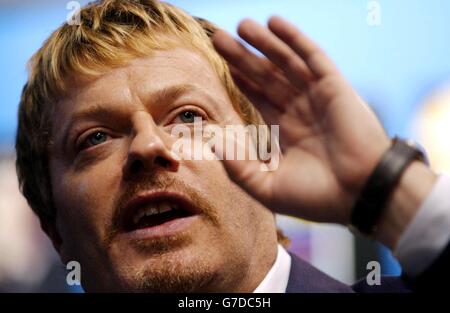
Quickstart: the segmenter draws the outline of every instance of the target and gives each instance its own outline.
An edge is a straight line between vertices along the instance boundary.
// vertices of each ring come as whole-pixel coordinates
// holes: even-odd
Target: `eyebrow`
[[[193,85],[189,84],[182,84],[180,85],[170,86],[154,92],[150,94],[150,96],[151,102],[160,104],[164,104],[168,102],[173,101],[180,97],[184,94],[195,91],[201,91],[201,90]]]
[[[178,99],[183,95],[190,93],[194,93],[204,98],[209,102],[213,103],[210,109],[214,110],[224,104],[202,88],[192,84],[180,84],[178,85],[170,86],[154,92],[149,94],[149,101],[146,101],[146,103],[151,103],[160,105],[164,105],[172,102]]]
[[[149,102],[160,105],[163,105],[174,101],[187,93],[194,92],[199,93],[209,101],[214,103],[215,105],[219,105],[218,101],[208,93],[192,84],[180,84],[163,88],[152,93],[148,96]],[[92,104],[87,108],[74,113],[71,117],[67,127],[64,130],[62,138],[62,143],[65,151],[67,147],[67,142],[70,132],[75,124],[82,120],[93,120],[117,118],[118,113],[102,104]]]
[[[102,119],[104,120],[112,117],[117,116],[117,114],[104,106],[99,104],[92,104],[88,108],[78,112],[75,112],[71,117],[67,127],[64,128],[63,132],[62,141],[61,143],[64,151],[67,151],[67,147],[69,136],[73,127],[77,123],[82,120],[91,120],[98,119],[96,120]]]

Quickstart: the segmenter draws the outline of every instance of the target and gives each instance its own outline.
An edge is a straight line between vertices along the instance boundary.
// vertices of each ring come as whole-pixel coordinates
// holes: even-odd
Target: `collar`
[[[284,248],[280,245],[278,245],[277,256],[274,264],[265,277],[259,285],[254,291],[254,293],[285,293],[288,283],[291,266],[291,257]]]

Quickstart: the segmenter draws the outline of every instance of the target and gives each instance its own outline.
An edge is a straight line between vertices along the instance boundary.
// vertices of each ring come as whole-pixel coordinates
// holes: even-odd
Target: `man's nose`
[[[133,136],[129,147],[128,156],[125,169],[128,174],[134,175],[146,172],[150,172],[159,168],[174,172],[178,171],[179,165],[179,161],[174,158],[167,144],[170,139],[169,135],[164,133],[164,131],[158,128],[150,114],[143,112],[137,112],[133,118]]]

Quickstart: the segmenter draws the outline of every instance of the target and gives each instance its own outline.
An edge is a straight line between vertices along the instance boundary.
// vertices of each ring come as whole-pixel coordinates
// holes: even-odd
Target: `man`
[[[227,64],[215,51],[209,37],[216,31],[209,22],[192,17],[175,7],[152,0],[130,1],[103,0],[89,4],[80,12],[80,25],[64,25],[54,32],[32,59],[29,80],[22,93],[16,146],[18,173],[23,192],[64,263],[74,260],[81,263],[83,288],[87,291],[212,292],[353,292],[351,288],[336,281],[287,252],[279,245],[273,211],[313,220],[349,224],[354,207],[369,177],[391,144],[378,121],[321,51],[288,23],[279,18],[270,19],[268,31],[250,20],[241,24],[240,35],[269,58],[256,57],[222,31],[217,31],[213,39],[216,48],[228,60],[233,77],[247,97],[243,96],[232,80]],[[180,158],[172,148],[177,139],[171,131],[180,124],[191,128],[199,118],[204,126],[263,124],[260,112],[268,124],[279,124],[283,157],[276,171],[260,171],[261,161],[193,160]],[[376,238],[394,250],[438,178],[420,162],[415,161],[408,165],[386,204],[385,212],[376,219]],[[430,261],[446,259],[437,257],[443,245],[428,253],[414,250],[415,255],[427,255]],[[404,281],[397,280],[389,284],[397,291],[409,290]],[[449,236],[445,226],[439,237]],[[218,156],[225,151],[216,146]],[[366,286],[356,286],[354,290],[363,290]]]

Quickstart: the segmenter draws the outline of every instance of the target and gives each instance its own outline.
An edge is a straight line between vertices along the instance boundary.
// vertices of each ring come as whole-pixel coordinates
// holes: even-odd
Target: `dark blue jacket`
[[[391,277],[383,276],[381,279],[381,285],[369,286],[364,279],[351,286],[342,283],[332,278],[291,253],[291,268],[286,293],[352,293],[356,292],[361,293],[394,293],[417,292],[425,291],[426,292],[445,292],[450,290],[450,282],[447,286],[447,281],[450,281],[450,243],[428,269],[427,269],[418,277],[413,280],[404,275],[397,277]]]

